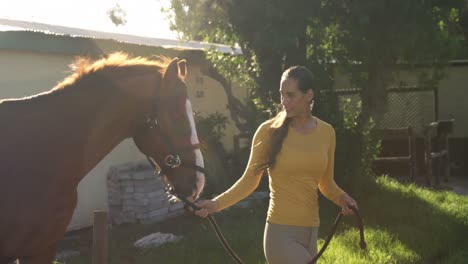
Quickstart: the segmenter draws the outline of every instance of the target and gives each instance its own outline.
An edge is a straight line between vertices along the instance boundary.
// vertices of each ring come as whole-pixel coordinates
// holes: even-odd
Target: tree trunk
[[[366,127],[371,119],[379,126],[382,121],[384,115],[387,107],[387,102],[388,98],[387,87],[388,87],[391,73],[386,70],[383,64],[369,64],[367,73],[368,77],[367,81],[364,86],[361,90],[362,110],[360,117],[360,128]]]
[[[219,82],[222,86],[226,94],[227,98],[229,113],[230,111],[230,116],[236,126],[240,131],[244,131],[247,129],[246,122],[249,118],[247,108],[240,100],[233,95],[231,81],[228,80],[223,76],[210,64],[207,66],[202,68],[201,72],[205,75],[210,77]]]

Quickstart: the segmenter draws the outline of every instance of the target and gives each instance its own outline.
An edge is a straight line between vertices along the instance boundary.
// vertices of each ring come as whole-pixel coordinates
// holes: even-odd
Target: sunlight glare
[[[169,22],[166,17],[167,15],[161,12],[161,7],[168,7],[170,4],[170,0],[141,0],[137,1],[131,0],[102,0],[98,1],[90,0],[83,0],[79,1],[71,0],[45,0],[41,1],[29,0],[16,0],[14,1],[0,1],[0,18],[30,21],[41,23],[93,30],[144,36],[157,38],[176,39],[177,34],[169,30]],[[126,11],[127,24],[119,26],[114,25],[107,14],[108,10],[117,5],[118,4]]]

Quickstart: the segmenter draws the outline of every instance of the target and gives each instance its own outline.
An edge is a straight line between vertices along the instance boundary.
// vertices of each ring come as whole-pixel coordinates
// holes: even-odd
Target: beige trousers
[[[317,241],[318,227],[307,227],[284,225],[269,223],[267,222],[265,226],[263,245],[264,243],[264,254],[269,264],[308,264],[317,253]]]

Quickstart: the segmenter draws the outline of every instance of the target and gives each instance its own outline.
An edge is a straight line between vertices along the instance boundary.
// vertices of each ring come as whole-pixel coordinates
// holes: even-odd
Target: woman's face
[[[313,92],[311,88],[305,93],[298,88],[298,84],[297,80],[292,78],[291,78],[281,80],[280,90],[281,98],[281,103],[288,117],[292,117],[296,116],[301,115],[307,112],[310,112],[310,104],[313,98]]]

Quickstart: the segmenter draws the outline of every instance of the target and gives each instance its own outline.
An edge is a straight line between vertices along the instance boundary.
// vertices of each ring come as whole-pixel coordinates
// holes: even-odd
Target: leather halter
[[[153,168],[156,174],[160,177],[167,174],[170,171],[176,168],[180,167],[184,167],[189,168],[202,173],[206,175],[206,170],[198,165],[186,162],[181,159],[179,153],[189,150],[200,149],[200,144],[190,145],[182,149],[176,149],[162,129],[158,132],[162,133],[162,137],[168,140],[164,140],[164,143],[169,151],[169,153],[165,156],[163,164],[159,164],[151,157],[145,154],[147,159]],[[144,129],[152,129],[157,128],[158,124],[156,112],[157,108],[156,102],[153,106],[153,110],[149,116],[146,120]],[[168,193],[175,196],[182,201],[187,205],[193,208],[194,206],[181,195],[175,188],[169,184],[169,188],[167,188]]]

